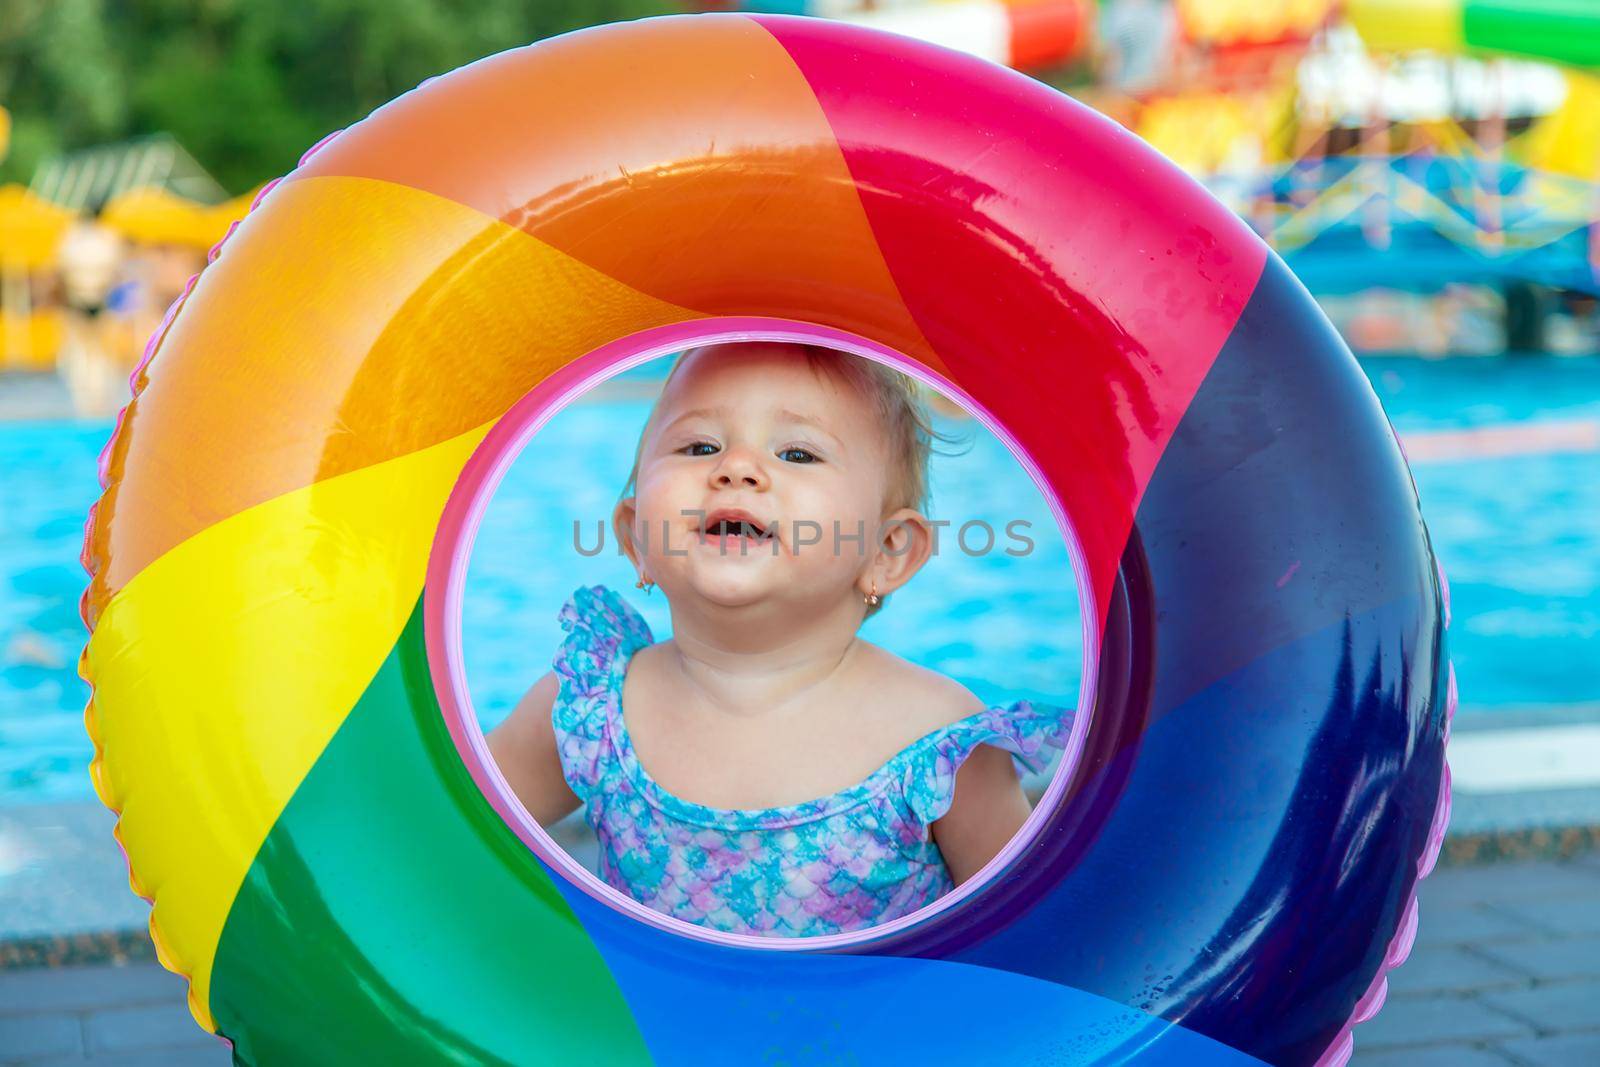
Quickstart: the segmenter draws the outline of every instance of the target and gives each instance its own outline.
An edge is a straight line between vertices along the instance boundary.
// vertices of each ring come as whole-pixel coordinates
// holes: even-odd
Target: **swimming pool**
[[[1414,472],[1437,551],[1450,577],[1453,596],[1452,652],[1461,686],[1463,716],[1491,716],[1504,708],[1600,701],[1595,649],[1600,633],[1600,454],[1591,451],[1416,462]],[[76,606],[85,579],[77,563],[84,513],[97,494],[95,462],[109,423],[37,422],[0,424],[0,804],[92,796],[85,768],[91,750],[81,722],[86,689],[75,673],[84,634]],[[581,544],[594,547],[596,520],[607,519],[630,463],[644,403],[605,401],[575,405],[550,424],[513,468],[488,511],[468,573],[462,633],[469,686],[485,724],[495,723],[548,665],[561,633],[555,613],[578,584],[608,584],[630,597],[660,639],[670,633],[664,603],[633,588],[631,567],[610,549],[588,559],[573,549],[572,521],[582,522]],[[863,636],[963,682],[986,701],[1075,702],[1081,657],[1075,585],[1047,507],[1002,445],[978,430],[966,455],[934,459],[933,517],[987,522],[999,532],[1014,518],[1031,523],[1032,551],[1018,558],[998,549],[973,556],[952,544],[864,628]],[[1440,361],[1385,357],[1363,363],[1399,433],[1600,418],[1600,359],[1489,358]],[[939,420],[940,429],[969,433],[973,424]]]

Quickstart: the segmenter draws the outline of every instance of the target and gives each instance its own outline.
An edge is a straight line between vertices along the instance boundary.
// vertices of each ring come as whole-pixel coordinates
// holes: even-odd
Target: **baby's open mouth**
[[[707,514],[696,531],[703,541],[717,541],[727,538],[746,538],[755,543],[764,543],[777,539],[777,524],[769,526],[746,512],[720,509]]]

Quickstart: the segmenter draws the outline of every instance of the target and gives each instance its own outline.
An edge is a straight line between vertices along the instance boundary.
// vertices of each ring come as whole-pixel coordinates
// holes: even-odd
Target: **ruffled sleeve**
[[[565,634],[552,663],[560,685],[550,716],[564,777],[579,799],[587,803],[609,767],[614,766],[612,719],[620,714],[621,689],[627,662],[633,652],[654,642],[645,619],[618,594],[602,585],[578,588],[557,615]]]
[[[903,780],[903,798],[912,822],[925,836],[932,823],[945,815],[953,802],[957,770],[980,744],[990,744],[1011,752],[1018,774],[1044,771],[1055,754],[1065,748],[1074,714],[1072,709],[1020,700],[1006,707],[991,707],[932,733],[909,756]]]

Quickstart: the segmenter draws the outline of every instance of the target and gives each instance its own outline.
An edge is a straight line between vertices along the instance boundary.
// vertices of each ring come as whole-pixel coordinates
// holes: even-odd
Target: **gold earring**
[[[641,588],[645,590],[648,595],[653,592],[654,582],[641,577],[636,583],[636,588]]]
[[[875,580],[872,585],[872,590],[870,594],[864,597],[864,602],[869,605],[878,605],[881,599],[876,592]]]

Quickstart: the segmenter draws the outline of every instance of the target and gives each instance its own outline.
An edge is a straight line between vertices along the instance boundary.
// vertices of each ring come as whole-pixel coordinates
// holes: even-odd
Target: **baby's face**
[[[778,345],[746,344],[693,353],[685,360],[660,403],[641,453],[632,527],[646,573],[670,597],[687,592],[728,607],[769,599],[805,600],[853,595],[853,583],[871,562],[886,493],[887,442],[868,401],[824,371],[813,371],[805,358]],[[723,509],[745,512],[762,527],[763,536],[721,535],[703,525]],[[843,535],[866,532],[863,540],[835,540],[835,522]]]

